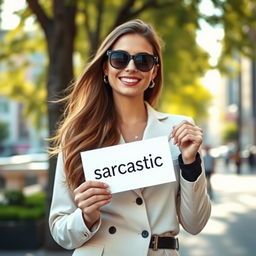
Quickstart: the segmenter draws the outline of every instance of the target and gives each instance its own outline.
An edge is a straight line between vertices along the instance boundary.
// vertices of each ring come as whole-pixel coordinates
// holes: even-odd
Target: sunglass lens
[[[112,52],[111,54],[110,61],[111,65],[115,68],[118,69],[122,69],[126,67],[129,60],[129,56],[123,52]]]
[[[135,60],[135,64],[138,69],[144,72],[146,72],[152,69],[153,65],[154,65],[154,61],[153,56],[152,56],[148,54],[138,54],[137,56],[136,54]]]
[[[111,66],[117,69],[124,69],[128,64],[132,57],[133,60],[134,58],[134,62],[137,69],[143,72],[147,72],[150,70],[151,70],[155,63],[154,56],[151,55],[146,53],[141,53],[134,56],[130,56],[128,53],[121,51],[113,51],[108,53],[109,55],[110,62]]]

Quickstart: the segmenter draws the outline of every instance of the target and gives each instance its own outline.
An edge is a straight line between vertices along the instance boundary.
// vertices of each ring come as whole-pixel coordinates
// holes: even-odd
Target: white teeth
[[[129,83],[138,82],[138,79],[130,78],[121,78],[121,82],[122,81]]]

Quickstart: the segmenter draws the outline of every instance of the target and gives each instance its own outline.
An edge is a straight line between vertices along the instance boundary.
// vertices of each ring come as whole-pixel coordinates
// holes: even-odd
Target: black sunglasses
[[[154,65],[158,63],[158,57],[147,53],[140,53],[135,55],[131,55],[128,53],[124,51],[120,50],[108,50],[107,53],[111,66],[117,69],[123,69],[127,66],[131,59],[133,59],[136,67],[139,70],[143,72],[147,72],[151,70],[152,69]]]

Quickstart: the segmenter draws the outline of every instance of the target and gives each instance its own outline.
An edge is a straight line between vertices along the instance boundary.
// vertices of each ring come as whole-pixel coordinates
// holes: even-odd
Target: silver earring
[[[149,85],[149,88],[154,88],[155,84],[156,83],[152,80]]]
[[[105,84],[108,84],[109,83],[108,78],[108,76],[106,75],[104,75],[103,80]]]

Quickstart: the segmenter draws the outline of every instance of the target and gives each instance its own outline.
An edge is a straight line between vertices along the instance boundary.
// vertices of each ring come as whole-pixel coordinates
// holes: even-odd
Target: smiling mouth
[[[137,78],[133,78],[121,77],[120,79],[123,84],[132,86],[137,84],[137,83],[141,80]]]

